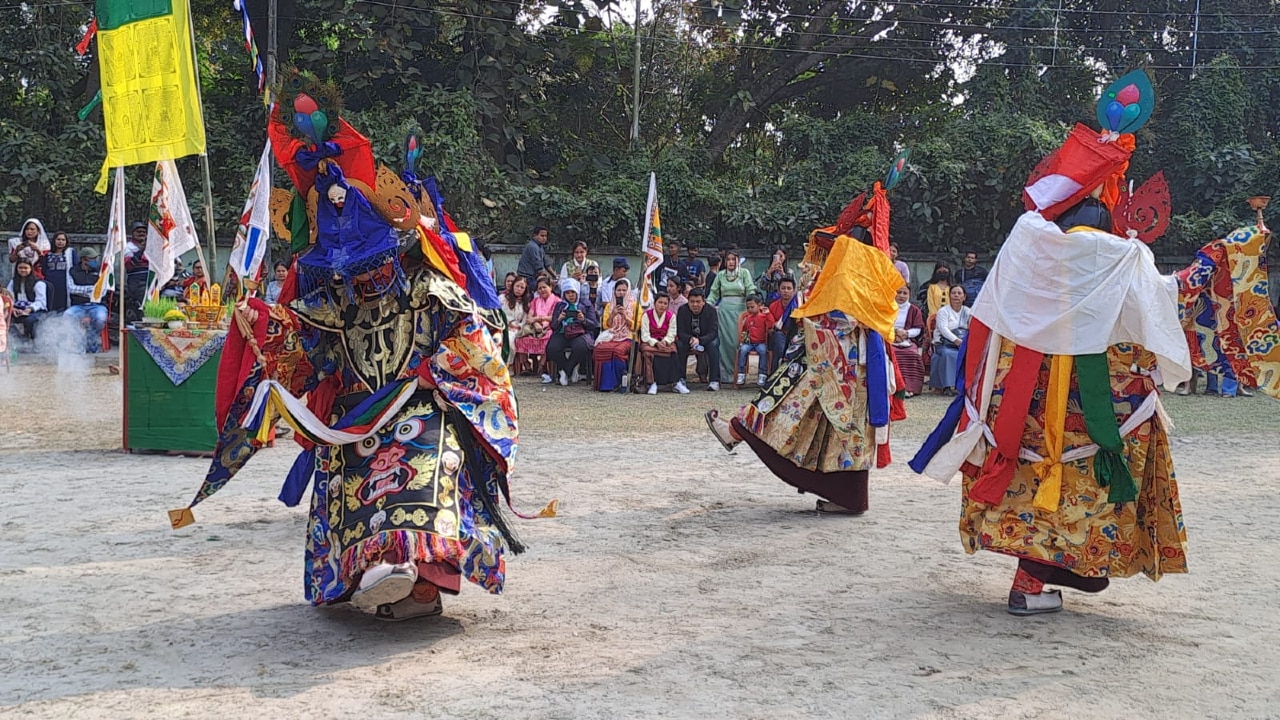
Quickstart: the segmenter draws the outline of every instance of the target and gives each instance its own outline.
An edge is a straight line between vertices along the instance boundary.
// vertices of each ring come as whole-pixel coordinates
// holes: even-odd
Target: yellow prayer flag
[[[106,192],[107,168],[169,160],[205,152],[206,140],[196,79],[188,0],[97,0],[95,9],[107,151],[98,191]]]

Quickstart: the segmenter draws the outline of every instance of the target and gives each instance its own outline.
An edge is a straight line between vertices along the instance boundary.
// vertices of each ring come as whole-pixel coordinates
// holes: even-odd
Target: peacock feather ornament
[[[276,93],[279,118],[296,138],[309,142],[314,147],[330,141],[338,130],[343,98],[337,85],[331,81],[322,81],[309,73],[295,69],[289,71],[279,85]]]

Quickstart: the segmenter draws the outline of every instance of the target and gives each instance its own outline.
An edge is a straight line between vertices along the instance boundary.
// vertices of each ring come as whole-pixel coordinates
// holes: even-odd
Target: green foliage
[[[283,61],[340,81],[350,122],[374,141],[377,158],[399,170],[402,139],[419,130],[425,149],[419,172],[437,174],[454,220],[488,242],[521,243],[535,223],[550,226],[554,250],[582,238],[594,245],[637,245],[649,171],[657,172],[665,236],[688,244],[798,247],[814,227],[832,223],[848,200],[882,177],[898,148],[911,147],[912,163],[893,194],[892,234],[904,251],[947,255],[969,247],[994,251],[1022,210],[1021,192],[1028,174],[1076,122],[1091,123],[1096,94],[1103,81],[1135,66],[1150,66],[1160,95],[1155,117],[1142,133],[1129,175],[1140,182],[1160,168],[1167,172],[1178,214],[1157,252],[1187,252],[1247,218],[1243,199],[1254,194],[1280,195],[1280,155],[1271,133],[1280,121],[1280,74],[1255,69],[1280,65],[1280,16],[1245,0],[1207,0],[1195,76],[1190,67],[1186,13],[1135,12],[1118,0],[956,0],[890,5],[761,0],[650,4],[651,13],[639,29],[617,20],[622,3],[542,2],[295,0]],[[36,0],[0,8],[0,225],[14,229],[26,216],[41,216],[51,229],[98,232],[106,225],[106,198],[92,193],[102,158],[101,118],[75,119],[91,93],[96,67],[70,52],[90,17],[88,5]],[[240,39],[239,19],[225,0],[193,0],[218,233],[232,234],[264,139],[265,116]],[[641,138],[630,139],[635,33],[642,42]],[[141,216],[150,190],[151,168],[129,169],[130,215]],[[190,158],[178,163],[196,217],[203,202],[198,163]],[[992,58],[983,64],[948,62],[959,56]]]

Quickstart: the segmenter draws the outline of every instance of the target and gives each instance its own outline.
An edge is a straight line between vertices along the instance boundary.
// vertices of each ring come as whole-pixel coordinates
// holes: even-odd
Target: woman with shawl
[[[894,324],[894,335],[892,346],[895,366],[900,370],[904,384],[903,388],[907,398],[922,393],[925,373],[920,346],[925,328],[925,320],[922,311],[910,302],[910,289],[904,284],[897,292],[895,299],[898,309]]]
[[[669,309],[669,298],[665,295],[660,295],[655,298],[654,306],[642,314],[641,327],[641,344],[640,349],[643,360],[645,380],[648,384],[647,395],[657,395],[659,385],[671,385],[675,393],[688,394],[688,390],[680,381],[680,372],[676,349],[676,326],[675,315]]]
[[[746,296],[756,293],[756,286],[749,271],[740,266],[740,254],[732,250],[725,255],[725,269],[717,273],[708,292],[707,301],[716,307],[719,321],[719,333],[721,372],[721,377],[734,378],[736,371],[739,339],[737,335],[738,319],[746,309]]]
[[[626,388],[622,382],[627,370],[633,339],[636,316],[635,300],[631,294],[629,280],[621,277],[613,287],[614,297],[605,305],[602,317],[603,330],[597,337],[592,357],[594,368],[595,389],[602,392],[619,391],[625,392]]]
[[[553,293],[550,280],[544,278],[537,281],[537,293],[531,300],[526,319],[527,335],[517,339],[517,351],[531,358],[535,358],[535,363],[541,370],[541,383],[546,384],[553,382],[549,367],[545,357],[547,343],[551,336],[552,312],[561,299]]]
[[[559,280],[572,279],[578,282],[581,288],[585,288],[588,276],[593,275],[600,276],[599,264],[595,261],[588,258],[588,251],[587,244],[581,240],[573,242],[571,259],[562,264],[559,275]]]
[[[506,332],[511,339],[510,343],[508,365],[516,374],[520,374],[528,363],[528,355],[519,350],[521,339],[528,336],[527,330],[529,329],[527,321],[529,311],[528,282],[523,278],[515,275],[502,296],[501,309],[507,322]]]
[[[23,225],[23,229],[20,235],[8,239],[9,261],[14,264],[20,259],[26,259],[34,265],[42,254],[48,252],[51,248],[50,240],[40,220],[36,218],[29,218]]]

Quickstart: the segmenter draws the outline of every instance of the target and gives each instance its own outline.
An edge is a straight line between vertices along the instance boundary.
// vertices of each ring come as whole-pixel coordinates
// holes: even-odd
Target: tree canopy
[[[996,248],[1021,210],[1020,190],[1032,169],[1076,121],[1091,124],[1096,96],[1105,82],[1135,67],[1149,70],[1158,91],[1157,113],[1141,133],[1130,175],[1140,182],[1161,168],[1170,180],[1176,216],[1158,251],[1184,253],[1246,218],[1246,196],[1280,193],[1280,151],[1275,140],[1280,84],[1280,10],[1272,0],[1201,0],[1198,19],[1190,1],[1169,0],[1140,4],[1103,0],[918,0],[890,4],[834,0],[653,0],[637,24],[631,3],[503,0],[278,0],[281,60],[339,80],[351,122],[374,140],[377,154],[394,167],[403,135],[421,129],[426,152],[419,166],[440,176],[452,213],[477,235],[495,242],[518,242],[534,223],[551,226],[554,243],[635,244],[649,171],[657,172],[666,236],[702,245],[799,246],[812,228],[833,221],[843,204],[883,175],[898,148],[912,148],[910,171],[892,194],[894,238],[905,251],[943,254]],[[106,198],[92,193],[104,150],[100,115],[76,117],[97,87],[94,58],[73,51],[92,16],[91,1],[28,0],[0,6],[0,227],[16,228],[25,216],[41,216],[50,228],[96,233],[106,225]],[[231,235],[264,138],[265,115],[243,42],[238,14],[226,0],[192,0],[219,234]],[[642,50],[640,138],[631,139],[633,48],[638,32]],[[151,169],[130,170],[130,209],[143,213]],[[195,162],[180,162],[192,206],[203,202]],[[267,35],[264,1],[247,0],[260,45]]]

